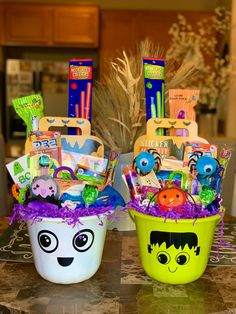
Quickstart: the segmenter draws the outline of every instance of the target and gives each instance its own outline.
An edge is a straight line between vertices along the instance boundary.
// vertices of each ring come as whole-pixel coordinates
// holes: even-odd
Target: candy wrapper
[[[41,96],[37,94],[33,95],[32,95],[19,98],[13,99],[13,106],[16,112],[19,116],[25,123],[27,128],[27,135],[28,137],[29,132],[38,130],[39,126],[39,121],[40,119],[43,115],[44,106],[43,104],[43,100]]]

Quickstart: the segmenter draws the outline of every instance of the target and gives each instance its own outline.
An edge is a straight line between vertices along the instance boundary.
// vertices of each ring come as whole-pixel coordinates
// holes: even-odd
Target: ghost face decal
[[[92,230],[88,229],[83,229],[76,233],[72,239],[72,243],[68,243],[68,246],[73,246],[74,252],[73,251],[73,256],[67,256],[66,252],[65,251],[65,256],[55,256],[58,264],[63,267],[67,267],[71,265],[73,263],[76,253],[79,252],[83,253],[90,249],[93,243],[94,239],[94,234]],[[41,249],[46,253],[55,253],[54,256],[56,253],[57,249],[59,245],[59,240],[57,236],[54,232],[47,230],[41,230],[38,234],[38,242]]]
[[[103,250],[107,228],[107,217],[103,216],[99,219],[95,216],[81,217],[80,223],[71,225],[59,218],[45,218],[41,221],[28,221],[27,224],[34,261],[35,267],[38,273],[45,279],[55,283],[69,284],[81,282],[88,279],[94,275],[98,269],[101,263]],[[99,225],[101,219],[103,224]]]

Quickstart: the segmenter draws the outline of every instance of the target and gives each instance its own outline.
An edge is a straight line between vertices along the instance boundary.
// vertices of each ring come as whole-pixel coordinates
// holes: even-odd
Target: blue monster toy
[[[151,171],[154,167],[155,165],[155,161],[154,157],[151,153],[147,152],[141,152],[136,158],[136,167],[143,173],[147,173]]]
[[[154,149],[148,149],[148,151],[141,152],[134,160],[133,165],[134,170],[140,175],[145,175],[149,173],[153,170],[158,171],[161,164],[161,157],[159,153]]]
[[[218,163],[217,164],[217,160],[211,157],[205,156],[203,156],[199,158],[196,163],[196,169],[198,173],[197,176],[198,181],[199,181],[202,186],[204,185],[209,186],[210,184],[210,179],[216,171]]]
[[[199,181],[202,186],[208,186],[216,190],[217,193],[220,193],[220,188],[221,182],[223,177],[224,169],[215,158],[206,156],[202,156],[197,160],[196,165],[196,169],[198,173],[197,176],[198,181]]]

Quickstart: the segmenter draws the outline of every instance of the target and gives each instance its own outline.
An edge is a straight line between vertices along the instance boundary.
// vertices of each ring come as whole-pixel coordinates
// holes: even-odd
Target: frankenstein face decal
[[[58,247],[60,246],[60,240],[63,245],[63,239],[60,239],[60,235],[48,230],[41,230],[38,234],[38,243],[40,247],[45,253],[49,254],[53,253],[53,257],[54,257],[57,264],[63,267],[67,267],[71,265],[75,258],[79,258],[78,253],[83,253],[89,250],[93,244],[94,240],[94,234],[92,230],[88,229],[83,229],[76,233],[71,239],[70,243],[64,243],[64,246],[67,246],[67,249],[62,257],[60,252],[57,254]]]
[[[200,248],[198,245],[198,238],[196,234],[191,232],[180,233],[176,232],[172,232],[152,231],[150,234],[150,243],[148,246],[148,251],[153,257],[162,269],[160,270],[169,274],[179,272],[181,276],[181,272],[191,271],[193,267],[192,263],[196,263],[196,258],[200,252]]]

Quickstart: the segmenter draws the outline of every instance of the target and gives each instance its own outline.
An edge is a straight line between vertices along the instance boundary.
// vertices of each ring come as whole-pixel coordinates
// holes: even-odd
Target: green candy
[[[210,187],[206,187],[205,185],[202,189],[202,190],[199,194],[200,199],[203,206],[206,206],[213,202],[215,198],[216,194],[215,190],[214,190]]]
[[[82,193],[82,197],[84,201],[86,206],[88,206],[94,203],[96,200],[98,196],[98,191],[97,187],[88,185],[86,185],[83,190]]]

